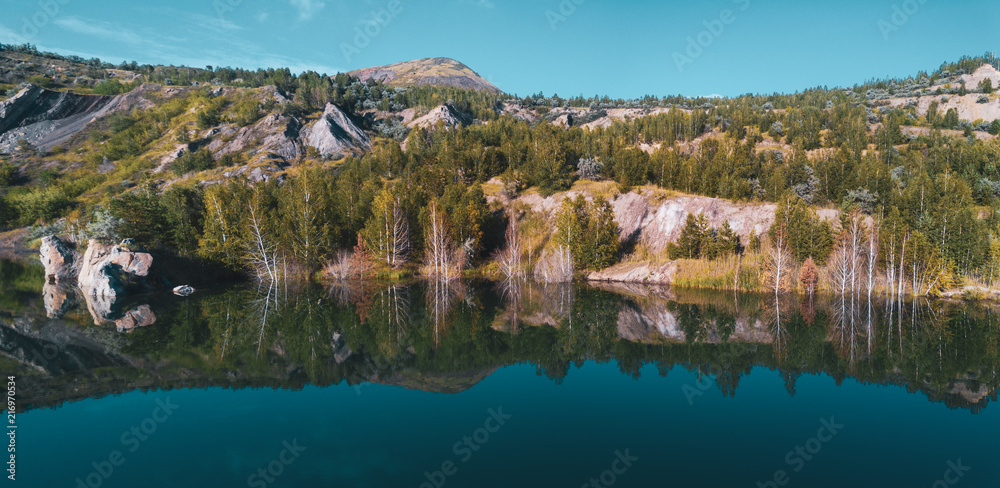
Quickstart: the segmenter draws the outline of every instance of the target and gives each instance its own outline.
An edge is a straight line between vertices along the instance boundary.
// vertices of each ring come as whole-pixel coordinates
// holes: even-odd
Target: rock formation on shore
[[[70,281],[76,278],[80,268],[81,263],[80,254],[76,251],[72,249],[55,236],[49,236],[43,238],[39,249],[41,262],[45,268],[46,282],[53,283]]]
[[[72,283],[78,285],[86,301],[87,307],[96,324],[115,323],[120,331],[126,331],[154,323],[156,318],[148,305],[142,305],[121,315],[115,312],[115,303],[123,297],[127,288],[148,276],[153,260],[152,255],[136,248],[135,242],[128,238],[117,245],[107,245],[94,240],[89,241],[87,251],[82,257],[56,236],[43,237],[39,258],[45,267],[46,285],[43,291],[48,318],[60,318],[75,305],[77,293]]]
[[[101,297],[114,298],[120,297],[124,292],[129,282],[136,278],[143,278],[148,275],[153,259],[149,253],[130,250],[130,246],[135,244],[127,239],[120,244],[113,246],[104,245],[94,239],[89,241],[87,250],[84,256],[78,279],[78,284],[88,295]]]

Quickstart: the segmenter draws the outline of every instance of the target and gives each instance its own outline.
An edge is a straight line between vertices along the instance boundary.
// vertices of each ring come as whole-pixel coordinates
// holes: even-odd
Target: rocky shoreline
[[[45,282],[43,293],[47,316],[56,320],[72,309],[82,295],[96,324],[115,323],[120,332],[154,324],[157,319],[148,305],[142,305],[123,312],[118,311],[116,305],[126,294],[128,290],[144,286],[153,264],[153,255],[137,247],[133,239],[126,239],[116,245],[104,244],[96,240],[90,240],[83,256],[56,236],[43,237],[39,251],[39,258],[45,269]]]

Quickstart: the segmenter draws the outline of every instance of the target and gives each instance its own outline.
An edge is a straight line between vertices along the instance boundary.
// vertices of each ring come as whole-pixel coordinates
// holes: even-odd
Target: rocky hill
[[[0,152],[12,152],[21,139],[35,146],[47,149],[64,141],[84,127],[87,123],[103,113],[107,113],[113,98],[108,96],[94,95],[77,95],[72,93],[49,91],[33,84],[21,90],[16,96],[0,103]]]
[[[403,62],[386,66],[374,67],[354,71],[347,73],[365,81],[373,78],[389,85],[400,86],[417,86],[430,85],[489,91],[499,93],[501,90],[467,66],[453,59],[447,58],[428,58]]]

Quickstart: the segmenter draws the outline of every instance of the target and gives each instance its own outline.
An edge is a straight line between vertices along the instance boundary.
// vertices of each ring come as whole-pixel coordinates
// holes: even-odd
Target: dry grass
[[[656,251],[652,249],[644,242],[640,242],[636,247],[632,254],[630,254],[623,259],[622,262],[627,263],[649,263],[653,265],[663,265],[671,261],[666,251]]]
[[[524,262],[530,268],[532,268],[541,255],[543,250],[548,246],[554,234],[555,225],[546,214],[533,211],[529,209],[524,209],[522,216],[518,224],[524,256]]]
[[[735,289],[747,292],[756,292],[763,291],[763,267],[764,255],[759,253],[746,253],[743,257],[733,256],[712,261],[702,259],[696,260],[677,260],[678,270],[673,282],[674,286],[691,288],[721,290],[731,290]]]
[[[495,178],[487,182],[482,184],[481,186],[485,196],[488,200],[498,198],[500,198],[503,186],[499,179]]]
[[[577,180],[568,191],[573,192],[579,192],[594,198],[604,198],[608,200],[613,200],[620,192],[618,183],[612,180],[603,180],[599,181],[587,180]],[[561,197],[564,193],[560,193],[556,195]]]

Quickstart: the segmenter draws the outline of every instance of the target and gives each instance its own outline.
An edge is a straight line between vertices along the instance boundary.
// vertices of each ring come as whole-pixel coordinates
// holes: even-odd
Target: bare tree
[[[896,236],[894,232],[891,232],[889,238],[889,247],[885,251],[887,261],[886,264],[886,281],[889,291],[890,301],[894,300],[896,295],[895,277],[896,271],[895,267],[896,251]]]
[[[856,212],[851,214],[846,236],[846,249],[848,261],[850,281],[849,290],[855,294],[859,289],[859,284],[861,276],[861,265],[862,245],[864,229],[860,214]]]
[[[853,287],[851,273],[851,263],[852,259],[850,253],[849,246],[842,243],[835,248],[828,261],[828,267],[830,274],[830,280],[833,284],[834,290],[842,296],[846,295]]]
[[[897,300],[901,300],[905,291],[905,278],[904,265],[906,253],[906,247],[909,236],[909,233],[904,235],[902,243],[899,261],[898,284]]]
[[[867,238],[865,242],[864,267],[866,275],[865,283],[867,292],[868,300],[871,301],[872,292],[875,287],[878,274],[878,264],[880,248],[879,245],[879,233],[880,229],[877,223],[873,223],[867,234]]]
[[[403,264],[408,260],[410,249],[409,223],[403,211],[398,199],[394,199],[392,211],[391,229],[389,233],[390,252],[387,254],[388,264],[393,267],[399,266]]]
[[[496,260],[498,264],[506,282],[511,283],[522,280],[524,276],[524,271],[522,262],[523,258],[523,249],[519,233],[517,217],[512,210],[509,214],[509,221],[505,235],[506,247],[497,254]]]
[[[356,277],[360,274],[360,270],[357,265],[357,259],[350,253],[341,249],[334,256],[332,260],[328,263],[324,269],[324,276],[328,279],[335,281],[345,281]]]
[[[275,246],[266,235],[263,225],[262,216],[252,200],[248,205],[249,212],[247,224],[250,232],[250,239],[247,246],[247,260],[260,281],[268,280],[273,283],[278,281],[281,276],[278,255]]]
[[[574,266],[572,256],[569,248],[560,245],[552,250],[548,250],[543,253],[536,266],[534,273],[535,279],[544,283],[565,283],[573,280],[574,270]]]
[[[460,276],[461,272],[464,267],[465,253],[453,244],[444,216],[438,211],[437,202],[433,200],[429,206],[430,218],[430,224],[427,232],[428,242],[425,259],[424,274],[435,279],[449,281]]]
[[[769,285],[773,287],[776,297],[783,291],[787,290],[787,282],[791,273],[793,257],[787,247],[786,238],[783,231],[779,230],[768,245],[766,252]]]
[[[373,214],[368,224],[362,232],[366,244],[376,259],[383,262],[390,267],[397,267],[406,263],[409,258],[410,246],[409,222],[398,197],[392,193],[394,189],[387,187],[376,196],[372,204]]]

